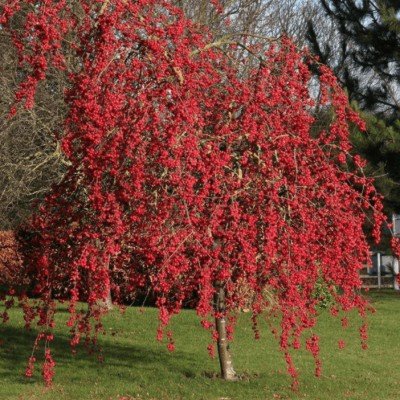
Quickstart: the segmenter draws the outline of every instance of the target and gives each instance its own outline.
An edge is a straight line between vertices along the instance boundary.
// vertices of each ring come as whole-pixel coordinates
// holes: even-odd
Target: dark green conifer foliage
[[[322,62],[334,67],[336,73],[349,92],[350,99],[358,102],[363,110],[369,110],[391,122],[400,118],[399,90],[400,80],[400,0],[319,0],[326,13],[336,24],[338,36],[330,39],[330,43],[321,43],[318,30],[310,20],[308,38],[312,49],[320,57]],[[331,44],[335,40],[340,40],[339,53],[333,50]]]
[[[359,108],[367,125],[367,133],[362,133],[354,129],[352,139],[356,152],[364,156],[369,162],[367,172],[376,178],[376,185],[385,198],[386,213],[389,214],[394,211],[400,212],[400,0],[320,0],[323,9],[336,27],[336,34],[328,40],[323,40],[318,27],[312,20],[309,21],[308,40],[312,51],[319,56],[321,61],[331,67],[347,91],[355,107]]]

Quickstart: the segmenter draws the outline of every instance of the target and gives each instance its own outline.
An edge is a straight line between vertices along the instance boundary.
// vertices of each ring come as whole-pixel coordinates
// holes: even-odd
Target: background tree
[[[257,51],[261,52],[269,47],[269,41],[262,41],[266,38],[277,38],[283,36],[290,37],[300,48],[304,46],[307,29],[307,22],[310,18],[319,19],[320,9],[314,2],[309,0],[285,0],[278,2],[271,0],[226,0],[218,1],[218,6],[207,0],[196,1],[192,0],[182,1],[178,0],[173,2],[180,7],[188,18],[209,28],[220,47],[225,43],[229,43],[236,40],[242,45],[236,55],[239,58],[247,55],[247,51],[256,45]],[[249,47],[244,49],[243,45]]]
[[[26,110],[22,109],[18,112],[18,117],[11,120],[8,116],[10,108],[14,101],[14,92],[23,78],[21,71],[18,67],[18,56],[12,41],[12,37],[0,29],[0,90],[1,94],[0,103],[0,229],[14,229],[27,220],[35,206],[35,202],[43,198],[50,189],[52,183],[60,180],[65,170],[60,149],[54,134],[58,132],[66,112],[61,91],[65,85],[62,73],[48,74],[48,81],[40,87],[37,93],[35,109]],[[18,29],[18,21],[14,21],[14,29]]]
[[[400,46],[399,31],[399,16],[400,7],[397,1],[375,1],[367,0],[358,2],[352,1],[329,1],[321,0],[321,4],[326,13],[335,23],[341,46],[341,53],[332,54],[332,47],[329,42],[319,43],[317,39],[319,32],[314,29],[314,24],[310,24],[309,36],[314,50],[323,62],[335,68],[335,72],[349,92],[350,99],[357,101],[362,109],[369,110],[390,121],[400,118],[400,108],[398,87],[400,83],[400,69],[399,50]]]
[[[400,210],[400,171],[398,162],[400,146],[400,136],[398,121],[400,115],[399,90],[400,78],[399,3],[395,1],[329,1],[321,0],[321,4],[328,20],[310,20],[308,38],[314,52],[323,62],[331,67],[342,84],[346,89],[351,100],[356,102],[356,107],[360,108],[367,123],[367,135],[354,131],[353,140],[356,152],[366,157],[369,162],[369,173],[375,176],[380,191],[385,194],[386,214]]]
[[[398,159],[400,152],[400,121],[398,120],[390,124],[384,120],[376,116],[364,112],[360,114],[366,122],[368,129],[368,133],[360,132],[357,128],[353,129],[351,136],[355,151],[369,161],[366,173],[371,176],[375,177],[376,186],[385,199],[385,209],[388,214],[399,211],[400,195],[400,169]]]

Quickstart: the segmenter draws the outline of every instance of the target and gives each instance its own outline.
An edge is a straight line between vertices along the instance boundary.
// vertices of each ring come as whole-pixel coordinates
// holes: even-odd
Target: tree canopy
[[[109,1],[8,1],[1,7],[0,24],[13,38],[24,77],[16,91],[11,116],[23,107],[34,108],[38,84],[45,81],[53,68],[66,75],[65,101],[68,112],[63,122],[61,147],[69,169],[61,182],[53,187],[28,227],[32,235],[28,270],[35,275],[34,293],[40,298],[33,308],[22,293],[27,325],[36,320],[41,330],[34,346],[46,341],[43,374],[47,383],[51,382],[54,364],[50,350],[57,298],[69,301],[71,344],[76,346],[82,335],[95,336],[102,330],[101,319],[104,309],[101,304],[111,292],[116,303],[122,302],[122,292],[133,293],[143,287],[150,287],[156,295],[160,319],[159,340],[166,336],[169,348],[173,350],[173,335],[166,327],[171,317],[182,309],[184,300],[195,295],[195,307],[202,323],[216,341],[219,334],[211,319],[228,318],[228,338],[234,328],[235,310],[244,305],[243,286],[250,288],[250,306],[257,337],[257,319],[264,311],[277,318],[274,329],[295,385],[298,376],[290,351],[301,347],[301,334],[315,325],[319,301],[314,288],[321,283],[334,298],[333,315],[356,308],[363,318],[369,306],[359,293],[361,283],[358,272],[370,255],[363,228],[367,212],[375,215],[374,237],[379,240],[382,204],[371,179],[363,175],[364,160],[351,154],[349,124],[364,125],[356,113],[350,107],[332,72],[287,40],[272,41],[266,53],[258,54],[255,47],[248,49],[254,61],[244,77],[236,61],[232,63],[229,51],[235,51],[237,45],[221,49],[204,27],[185,18],[181,10],[167,0]],[[310,91],[311,67],[318,70],[322,106],[332,109],[333,117],[326,130],[312,134],[314,100]],[[320,373],[318,337],[310,332],[305,345],[316,359],[316,375]],[[216,307],[214,298],[222,290],[224,294],[224,308]],[[31,356],[26,375],[31,375],[35,358]],[[14,20],[22,19],[22,29],[13,30]],[[365,347],[366,324],[359,329]],[[83,311],[79,310],[80,299],[89,306]],[[75,62],[68,62],[72,52]],[[246,56],[240,62],[250,62]]]

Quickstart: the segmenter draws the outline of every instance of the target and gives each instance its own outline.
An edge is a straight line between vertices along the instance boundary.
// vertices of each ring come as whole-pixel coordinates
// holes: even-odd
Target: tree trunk
[[[109,288],[106,299],[102,300],[100,300],[96,303],[104,310],[109,311],[113,309],[113,305],[112,300],[111,291]]]
[[[111,293],[111,289],[109,286],[105,299],[97,301],[97,305],[101,308],[106,311],[111,311],[113,308],[112,297]],[[110,259],[108,258],[104,266],[103,266],[107,271],[108,276],[110,277],[110,269],[109,267]],[[99,250],[101,247],[101,243],[99,239],[96,240],[96,245]]]
[[[233,367],[231,355],[229,349],[229,345],[227,337],[226,327],[225,306],[225,290],[223,286],[220,282],[216,282],[216,292],[214,296],[214,305],[217,315],[215,319],[216,324],[216,328],[218,335],[217,345],[221,371],[221,375],[224,380],[233,381],[237,380],[237,375]]]

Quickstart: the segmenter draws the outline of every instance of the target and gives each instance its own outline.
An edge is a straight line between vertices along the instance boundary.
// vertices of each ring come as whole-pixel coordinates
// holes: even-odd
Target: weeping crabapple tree
[[[55,68],[65,73],[68,84],[64,94],[69,113],[58,136],[69,168],[61,184],[55,185],[30,223],[30,245],[26,267],[35,276],[34,301],[19,293],[27,325],[38,324],[35,352],[44,344],[45,354],[42,373],[47,384],[52,381],[54,364],[50,350],[58,298],[69,302],[71,344],[74,348],[81,340],[96,344],[96,335],[103,330],[101,320],[110,291],[116,305],[142,288],[151,288],[156,298],[160,322],[157,339],[166,341],[170,350],[174,348],[173,334],[167,329],[171,316],[180,312],[186,299],[195,299],[195,308],[203,326],[211,332],[210,354],[216,342],[224,379],[237,379],[227,344],[233,333],[236,311],[245,306],[251,309],[255,337],[260,337],[256,321],[268,314],[295,385],[298,373],[291,359],[292,350],[300,348],[302,334],[307,336],[305,345],[315,358],[317,376],[320,372],[318,336],[311,332],[316,323],[319,300],[314,291],[319,281],[335,299],[330,312],[335,316],[356,308],[364,319],[369,306],[359,293],[361,283],[357,272],[368,259],[368,246],[362,229],[367,215],[375,214],[377,241],[382,218],[380,198],[362,171],[364,161],[351,155],[348,127],[350,123],[362,124],[330,71],[285,39],[274,43],[245,78],[239,73],[241,66],[229,58],[230,47],[219,48],[201,26],[192,23],[168,1],[156,0],[117,1],[9,0],[2,2],[0,24],[14,42],[23,74],[11,115],[21,107],[33,107],[37,85],[45,85],[48,71]],[[313,99],[310,94],[311,68],[318,70],[321,106],[331,109],[332,119],[328,130],[313,134]],[[29,358],[26,374],[31,377],[36,359],[34,355]],[[365,322],[359,330],[364,347],[367,333]],[[12,30],[16,18],[25,29]],[[243,286],[252,295],[243,297]]]

